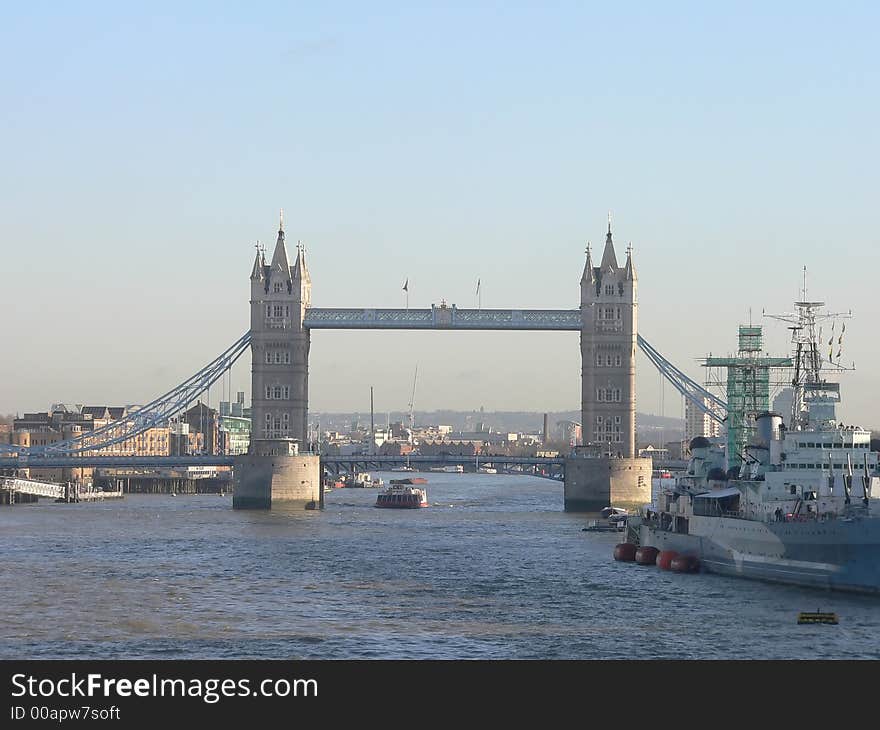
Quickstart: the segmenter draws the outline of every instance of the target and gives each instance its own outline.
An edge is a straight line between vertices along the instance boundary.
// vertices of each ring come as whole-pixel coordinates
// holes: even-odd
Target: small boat
[[[374,480],[370,474],[365,472],[363,473],[359,473],[352,479],[347,480],[345,486],[352,488],[367,488],[381,485],[381,479]]]
[[[485,466],[478,469],[479,473],[490,474],[497,474],[497,469],[490,467],[485,467]]]
[[[815,623],[837,625],[838,623],[838,619],[836,613],[830,612],[823,612],[818,611],[814,612],[801,612],[798,617],[798,624],[813,624]]]
[[[395,479],[390,480],[390,485],[406,485],[425,484],[429,481],[425,478],[421,477],[409,477],[411,478]]]
[[[378,494],[375,506],[383,508],[414,509],[428,506],[426,490],[406,484],[398,484],[392,483],[388,488]]]
[[[613,523],[626,521],[629,515],[628,511],[626,509],[608,506],[602,509],[600,512],[601,517]]]
[[[603,523],[599,520],[592,520],[581,530],[588,532],[623,532],[626,528],[626,520],[614,522],[609,520]]]

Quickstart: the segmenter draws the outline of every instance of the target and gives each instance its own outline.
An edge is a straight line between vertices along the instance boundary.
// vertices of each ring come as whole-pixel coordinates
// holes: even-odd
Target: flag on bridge
[[[479,277],[477,282],[476,289],[476,294],[479,294],[480,290],[480,280]]]
[[[402,288],[404,291],[408,292],[408,278],[407,278]]]

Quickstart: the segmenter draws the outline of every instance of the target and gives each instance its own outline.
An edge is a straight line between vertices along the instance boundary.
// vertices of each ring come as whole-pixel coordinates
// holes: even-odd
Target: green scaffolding
[[[769,410],[770,394],[770,369],[788,367],[792,365],[790,358],[776,358],[762,355],[763,341],[762,326],[739,326],[739,345],[736,357],[708,357],[704,363],[706,367],[718,367],[727,369],[726,398],[728,406],[726,423],[727,439],[727,461],[728,469],[741,466],[745,447],[755,435],[755,416]]]

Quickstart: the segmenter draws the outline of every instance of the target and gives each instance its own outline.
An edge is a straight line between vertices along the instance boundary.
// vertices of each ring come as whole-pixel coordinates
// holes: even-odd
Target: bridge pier
[[[234,478],[233,509],[268,509],[282,505],[307,509],[323,509],[323,488],[321,476],[320,457],[313,454],[299,454],[296,443],[289,439],[269,440],[253,440],[248,454],[236,457],[234,464]]]
[[[568,512],[597,512],[608,506],[634,508],[651,502],[651,480],[653,463],[651,458],[586,458],[582,456],[574,456],[565,459],[564,510]]]

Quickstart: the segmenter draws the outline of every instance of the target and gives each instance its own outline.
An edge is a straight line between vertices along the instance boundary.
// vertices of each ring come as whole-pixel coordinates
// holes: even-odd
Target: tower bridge
[[[322,504],[319,456],[299,450],[307,444],[309,355],[311,330],[372,329],[398,330],[521,331],[567,331],[580,332],[583,445],[564,461],[566,509],[599,509],[612,501],[643,502],[650,497],[651,460],[635,457],[635,362],[637,346],[681,394],[718,421],[725,417],[726,403],[678,370],[638,334],[637,278],[632,247],[627,248],[624,265],[617,263],[610,220],[600,263],[596,266],[589,246],[580,283],[580,306],[576,309],[471,309],[443,303],[422,309],[374,308],[311,308],[311,280],[304,249],[298,242],[293,259],[289,256],[282,219],[271,261],[258,247],[250,274],[250,330],[196,374],[152,402],[101,428],[66,440],[31,449],[0,445],[0,470],[48,461],[78,465],[93,461],[134,464],[137,457],[102,456],[101,451],[159,425],[191,403],[226,372],[248,348],[252,356],[252,408],[250,453],[234,459],[236,480],[235,507],[270,507],[273,500],[291,501],[314,507]],[[178,464],[180,457],[148,457],[159,465]],[[187,463],[215,463],[218,457],[192,457],[204,461]],[[563,473],[555,462],[547,464],[557,477]]]

